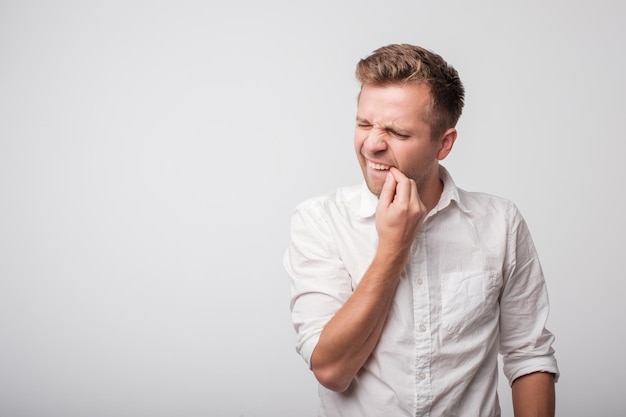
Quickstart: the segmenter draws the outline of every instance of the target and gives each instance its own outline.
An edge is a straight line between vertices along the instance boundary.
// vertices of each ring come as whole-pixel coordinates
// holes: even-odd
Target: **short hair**
[[[431,93],[431,104],[424,116],[431,129],[431,136],[434,141],[448,128],[455,127],[461,115],[464,104],[464,87],[456,70],[445,61],[440,55],[419,46],[407,44],[392,44],[375,50],[372,54],[358,62],[356,69],[356,77],[362,86],[366,84],[381,86],[393,84],[423,84],[428,85]]]

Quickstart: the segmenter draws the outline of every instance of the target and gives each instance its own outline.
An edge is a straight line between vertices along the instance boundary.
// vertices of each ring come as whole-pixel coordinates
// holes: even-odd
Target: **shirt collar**
[[[466,212],[470,211],[459,196],[459,191],[447,169],[440,165],[439,168],[440,178],[443,182],[444,186],[441,196],[438,203],[433,210],[433,214],[444,209],[446,207],[454,200],[458,206],[462,211]],[[358,211],[358,215],[364,218],[374,216],[378,202],[378,197],[371,192],[363,180],[361,187],[361,199]]]
[[[434,209],[434,213],[442,210],[452,203],[452,201],[455,201],[457,205],[463,212],[468,213],[471,211],[461,197],[458,188],[446,168],[440,165],[439,167],[440,177],[444,185],[444,188],[437,204]]]
[[[369,190],[365,181],[362,182],[361,189],[361,198],[360,205],[358,211],[358,215],[362,217],[362,218],[366,218],[374,215],[375,213],[378,202],[378,197]]]

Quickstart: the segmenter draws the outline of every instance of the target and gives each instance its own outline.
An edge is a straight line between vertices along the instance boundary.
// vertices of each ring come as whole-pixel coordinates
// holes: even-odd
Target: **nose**
[[[377,153],[383,151],[387,149],[386,132],[380,129],[374,127],[370,129],[364,143],[364,147],[367,152],[372,154]]]

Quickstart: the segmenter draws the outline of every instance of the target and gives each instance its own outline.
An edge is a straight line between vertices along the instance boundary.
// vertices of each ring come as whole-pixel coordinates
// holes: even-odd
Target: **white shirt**
[[[528,228],[515,205],[504,199],[481,193],[470,193],[457,188],[446,170],[440,167],[444,189],[437,206],[427,215],[412,246],[410,259],[402,274],[388,318],[378,344],[346,392],[337,393],[320,386],[320,416],[394,416],[454,416],[493,417],[501,415],[497,393],[498,351],[503,355],[504,372],[510,383],[520,376],[539,370],[559,374],[552,344],[555,337],[545,328],[549,308],[547,292],[541,267]],[[292,318],[297,335],[296,348],[308,364],[324,326],[347,300],[371,263],[377,247],[377,235],[374,218],[377,198],[363,185],[341,188],[331,194],[302,202],[294,211],[291,222],[291,242],[284,259],[284,265],[290,277]]]

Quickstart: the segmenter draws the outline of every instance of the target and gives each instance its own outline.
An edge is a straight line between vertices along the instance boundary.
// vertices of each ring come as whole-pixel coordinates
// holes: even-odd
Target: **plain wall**
[[[562,376],[557,386],[558,416],[617,416],[625,410],[621,379],[625,373],[623,324],[625,204],[622,124],[626,107],[624,6],[619,1],[384,1],[245,1],[227,3],[180,1],[0,1],[0,415],[14,417],[182,416],[315,417],[317,400],[316,382],[295,350],[288,306],[288,281],[282,265],[291,211],[302,200],[362,180],[351,144],[358,87],[353,74],[356,62],[381,45],[398,42],[416,43],[439,52],[459,71],[468,94],[454,150],[444,163],[461,188],[492,193],[513,199],[527,219],[544,267],[552,306],[550,322]],[[503,416],[511,416],[509,387],[501,380]]]

